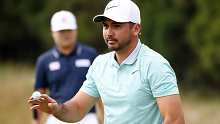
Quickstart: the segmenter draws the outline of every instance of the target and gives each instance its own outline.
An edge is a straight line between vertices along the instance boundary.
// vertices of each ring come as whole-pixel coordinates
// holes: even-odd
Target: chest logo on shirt
[[[59,70],[60,68],[61,67],[59,62],[57,61],[53,62],[52,61],[49,65],[50,72],[51,71]]]
[[[135,70],[137,71],[132,72],[132,75],[137,72],[140,70]]]
[[[91,64],[90,60],[88,59],[77,59],[75,62],[76,67],[89,67]]]

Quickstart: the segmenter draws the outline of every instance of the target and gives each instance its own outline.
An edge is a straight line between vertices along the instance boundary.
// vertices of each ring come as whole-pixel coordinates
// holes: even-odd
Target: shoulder
[[[138,60],[140,65],[141,75],[141,79],[142,77],[143,82],[148,82],[150,86],[154,89],[159,85],[164,84],[166,84],[166,81],[176,83],[176,78],[175,73],[170,64],[162,55],[155,51],[144,45],[141,46],[143,46],[141,49]]]
[[[53,57],[52,49],[51,49],[47,51],[38,56],[37,61],[38,62],[42,62],[49,59],[49,58]]]
[[[139,60],[139,65],[143,73],[147,75],[152,74],[158,73],[162,73],[162,71],[173,71],[173,70],[170,64],[162,55],[155,51],[151,49],[147,46],[146,45],[142,45],[142,47],[139,55],[138,62]]]
[[[111,57],[114,53],[115,52],[108,52],[110,53],[101,54],[95,58],[93,65],[96,66],[97,65],[101,66],[101,65],[105,66],[105,65],[110,63]]]
[[[109,61],[113,53],[114,54],[113,52],[112,52],[108,52],[110,53],[100,54],[95,60],[100,62],[103,61]]]
[[[85,53],[98,54],[97,50],[94,48],[90,46],[80,43],[78,43],[79,48],[82,49],[82,52]]]
[[[92,75],[95,76],[93,75],[101,72],[104,70],[106,70],[106,68],[110,63],[111,54],[112,52],[110,53],[102,54],[96,57],[89,69],[88,74],[90,75]]]
[[[145,62],[146,64],[146,62],[149,63],[153,62],[162,63],[169,63],[162,55],[157,52],[153,50],[147,46],[143,44],[142,45],[139,56],[141,59],[141,61]]]

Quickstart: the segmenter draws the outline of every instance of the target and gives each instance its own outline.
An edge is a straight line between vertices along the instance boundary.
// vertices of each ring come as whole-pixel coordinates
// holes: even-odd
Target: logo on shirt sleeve
[[[164,89],[167,89],[173,84],[171,83],[167,85],[164,85]]]

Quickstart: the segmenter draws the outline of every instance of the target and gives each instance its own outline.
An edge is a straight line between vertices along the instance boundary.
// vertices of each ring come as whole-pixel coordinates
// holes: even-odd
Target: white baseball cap
[[[66,11],[62,10],[62,11],[57,12],[52,16],[51,23],[51,30],[53,31],[68,30],[73,30],[77,29],[77,22],[75,17],[74,14],[68,11]]]
[[[139,8],[138,7],[135,3],[130,0],[113,0],[109,2],[105,8],[104,13],[105,14],[95,16],[93,19],[94,22],[99,22],[103,21],[105,17],[110,19],[116,22],[126,22],[141,23],[140,12]]]

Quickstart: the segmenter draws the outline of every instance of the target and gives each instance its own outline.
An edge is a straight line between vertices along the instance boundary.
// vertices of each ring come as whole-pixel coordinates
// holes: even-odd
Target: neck
[[[63,54],[67,56],[68,54],[69,56],[74,49],[75,49],[75,45],[70,45],[72,46],[65,47],[61,47],[57,46],[58,50]]]
[[[138,42],[138,38],[137,40],[133,42],[123,49],[119,51],[116,51],[116,55],[115,58],[119,65],[120,66],[123,61],[133,52],[137,45]]]

